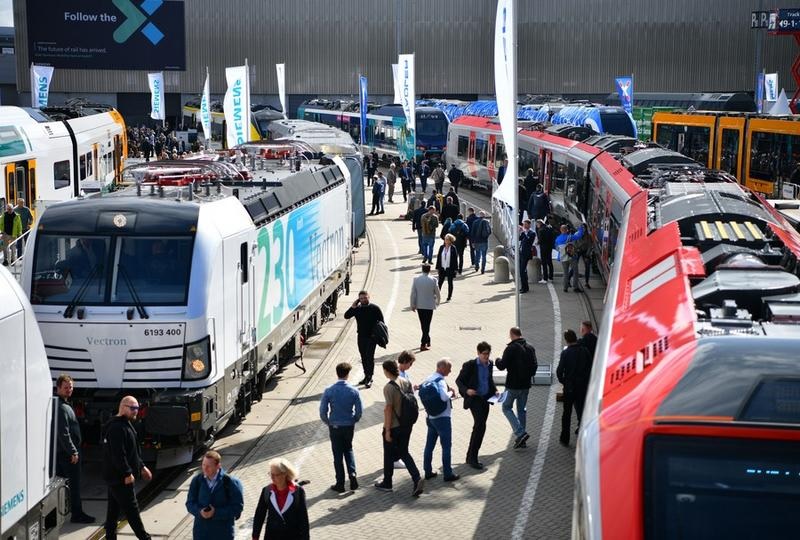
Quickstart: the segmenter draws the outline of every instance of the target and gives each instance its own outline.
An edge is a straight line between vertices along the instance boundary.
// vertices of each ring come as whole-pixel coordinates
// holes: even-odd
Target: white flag
[[[157,73],[148,73],[148,79],[151,96],[151,109],[150,118],[158,120],[165,120],[164,91],[163,71]]]
[[[54,70],[54,68],[49,66],[39,66],[31,63],[31,95],[33,108],[42,108],[48,106],[49,88]]]
[[[279,96],[283,112],[284,118],[288,119],[287,112],[286,100],[285,79],[285,64],[281,63],[282,64],[276,64],[276,68],[278,84]]]
[[[231,148],[249,141],[250,137],[250,100],[249,67],[246,65],[226,68],[226,75],[227,89],[224,99],[223,105],[226,124],[226,135],[227,147]]]
[[[778,73],[770,73],[765,75],[765,101],[777,101],[778,97]]]
[[[398,64],[392,64],[393,86],[394,97],[392,102],[396,104],[401,103],[401,93],[399,85]]]
[[[516,208],[517,190],[517,171],[516,160],[517,156],[516,109],[516,17],[513,11],[514,0],[498,0],[495,30],[495,44],[494,67],[496,96],[499,118],[502,130],[505,149],[508,159],[508,164],[503,181],[494,196],[512,207]]]
[[[408,130],[415,130],[415,88],[414,65],[414,53],[410,54],[403,54],[399,55],[398,63],[399,77],[400,82],[399,87],[401,93],[400,97],[407,124]]]
[[[207,69],[207,74],[205,80],[200,106],[200,118],[205,139],[209,142],[211,139],[211,123],[210,100],[210,86],[208,68]]]

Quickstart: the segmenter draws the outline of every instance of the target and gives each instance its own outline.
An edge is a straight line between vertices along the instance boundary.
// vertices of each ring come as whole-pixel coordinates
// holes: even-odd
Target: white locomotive
[[[139,398],[145,457],[161,468],[191,461],[193,452],[214,436],[230,419],[245,415],[283,359],[293,357],[300,332],[316,328],[335,307],[339,289],[349,280],[351,215],[350,174],[344,160],[336,158],[336,164],[311,166],[298,172],[276,170],[260,171],[262,180],[209,181],[213,173],[180,178],[163,173],[158,163],[150,164],[169,185],[143,185],[99,197],[56,204],[44,211],[29,244],[30,254],[24,262],[23,284],[30,296],[43,335],[53,380],[62,372],[73,376],[76,388],[72,398],[86,438],[91,440],[122,394],[131,393]]]
[[[57,508],[59,487],[64,481],[54,477],[55,449],[51,428],[54,417],[53,399],[47,359],[38,327],[28,300],[8,270],[0,266],[0,341],[3,347],[2,357],[3,375],[0,379],[0,538],[31,539],[57,538],[64,514]]]

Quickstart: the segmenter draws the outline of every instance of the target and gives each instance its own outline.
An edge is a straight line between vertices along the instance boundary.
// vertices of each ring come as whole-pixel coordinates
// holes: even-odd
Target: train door
[[[98,148],[98,143],[93,144],[92,155],[93,170],[94,172],[95,180],[100,180],[100,176],[98,164],[99,155]]]
[[[25,199],[27,206],[31,207],[35,205],[36,197],[36,188],[35,184],[36,180],[35,160],[25,160],[6,164],[5,174],[5,184],[7,199],[7,203],[13,204],[20,198]]]
[[[540,174],[541,172],[542,183],[544,187],[544,191],[549,194],[552,190],[552,169],[553,165],[552,160],[552,153],[550,150],[540,149],[539,161],[541,169]]]
[[[114,135],[113,157],[114,177],[114,183],[120,183],[122,179],[121,177],[122,165],[123,152],[122,143],[120,135]]]
[[[473,185],[477,178],[477,169],[475,161],[475,156],[477,135],[475,131],[471,130],[469,133],[469,137],[467,157],[467,175],[472,179]]]
[[[741,117],[721,117],[719,121],[715,151],[715,159],[714,164],[717,169],[723,170],[733,175],[743,183],[741,161],[745,119]]]
[[[495,158],[495,148],[497,136],[491,133],[488,137],[488,152],[487,165],[489,177],[492,181],[496,179]]]

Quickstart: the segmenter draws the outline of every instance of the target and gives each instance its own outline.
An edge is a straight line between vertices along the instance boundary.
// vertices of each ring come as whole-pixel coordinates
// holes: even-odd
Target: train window
[[[563,192],[565,188],[565,182],[567,174],[567,169],[564,164],[555,162],[553,162],[553,169],[552,176],[553,180],[552,187],[553,190]]]
[[[739,130],[731,129],[722,129],[720,165],[721,169],[735,176],[738,176],[738,159],[740,139],[740,134]]]
[[[0,157],[5,157],[25,153],[26,149],[25,144],[19,132],[12,126],[0,126]]]
[[[786,538],[788,532],[800,528],[800,515],[797,510],[800,499],[800,472],[797,458],[800,447],[797,441],[758,439],[735,439],[657,435],[645,439],[644,525],[646,538],[653,540],[667,540],[685,538]]]
[[[34,257],[34,266],[31,293],[31,302],[35,304],[67,304],[74,300],[81,290],[83,291],[78,299],[82,302],[95,304],[103,301],[105,293],[106,274],[102,269],[107,266],[110,241],[108,237],[68,236],[42,234],[37,241]]]
[[[504,146],[502,143],[497,143],[495,153],[495,166],[499,168],[499,167],[503,165],[504,159],[506,158]],[[521,167],[519,170],[522,171]]]
[[[459,134],[457,142],[457,156],[463,158],[467,158],[468,146],[469,142],[468,137]]]
[[[486,140],[480,139],[476,139],[475,146],[475,159],[479,164],[486,165],[487,163],[487,144]]]
[[[60,189],[70,185],[70,163],[68,159],[63,161],[55,162],[53,175],[54,181],[54,189]]]
[[[86,155],[81,154],[79,158],[79,174],[80,174],[79,178],[80,180],[84,180],[87,176],[86,167]]]
[[[775,181],[781,178],[788,179],[796,169],[800,160],[800,136],[753,131],[751,135],[750,158],[750,177],[762,180]]]
[[[93,169],[92,154],[93,153],[89,152],[85,154],[86,162],[86,173],[87,177],[91,177],[93,174]]]
[[[699,126],[676,125],[668,124],[658,124],[656,143],[664,147],[681,153],[702,164],[706,165],[708,162],[710,142],[710,128]]]
[[[249,266],[248,243],[243,241],[240,246],[240,261],[241,283],[244,284],[248,282],[249,278]]]
[[[534,169],[534,173],[536,174],[536,156],[531,152],[527,150],[523,149],[519,149],[519,170],[521,174],[527,174],[527,169]]]
[[[130,304],[137,295],[142,303],[148,305],[184,305],[186,301],[190,271],[193,239],[189,237],[131,237],[120,237],[116,263],[114,267],[116,274],[110,282],[116,286],[111,292],[111,303],[122,304]]]

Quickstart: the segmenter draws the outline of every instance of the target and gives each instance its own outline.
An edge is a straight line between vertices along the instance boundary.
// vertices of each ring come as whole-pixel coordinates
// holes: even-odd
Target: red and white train
[[[579,539],[778,538],[794,536],[800,528],[800,320],[800,237],[777,211],[726,173],[707,170],[661,148],[645,148],[620,156],[594,146],[540,132],[520,131],[519,150],[533,155],[532,168],[567,212],[588,223],[599,254],[598,263],[608,282],[606,305],[578,442],[572,536]],[[481,118],[495,145],[503,143],[498,127]],[[479,131],[476,119],[458,119]]]

